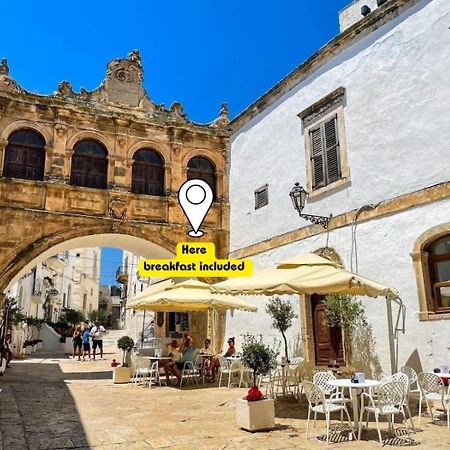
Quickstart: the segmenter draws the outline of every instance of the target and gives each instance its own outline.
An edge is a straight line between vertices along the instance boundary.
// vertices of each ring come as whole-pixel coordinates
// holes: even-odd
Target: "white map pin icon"
[[[200,237],[204,235],[203,231],[199,229],[213,202],[213,193],[211,188],[205,181],[198,179],[191,179],[184,183],[179,190],[178,195],[179,202],[193,229],[187,233],[192,237]]]

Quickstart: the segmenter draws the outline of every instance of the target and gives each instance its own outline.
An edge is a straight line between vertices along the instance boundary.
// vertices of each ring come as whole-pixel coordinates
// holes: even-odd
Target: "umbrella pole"
[[[387,317],[388,333],[390,353],[391,370],[392,374],[397,373],[397,364],[395,348],[394,335],[393,325],[392,312],[392,304],[390,299],[386,298]]]
[[[211,313],[212,321],[211,319],[212,327],[212,346],[215,353],[216,351],[216,313],[215,308],[213,308],[211,309]]]
[[[142,326],[141,339],[141,350],[144,346],[144,336],[145,322],[146,310],[144,310]]]

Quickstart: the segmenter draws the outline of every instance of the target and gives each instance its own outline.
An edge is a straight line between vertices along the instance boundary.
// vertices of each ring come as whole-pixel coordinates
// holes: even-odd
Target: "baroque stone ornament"
[[[57,91],[57,95],[58,95],[66,97],[73,97],[74,95],[73,88],[72,90],[72,85],[67,81],[63,81],[59,83]]]
[[[0,65],[0,91],[15,93],[20,93],[24,92],[23,90],[15,80],[9,77],[9,67],[6,58],[2,58]]]
[[[179,102],[176,101],[175,103],[174,101],[170,109],[171,112],[174,117],[182,119],[186,119],[186,114],[185,114],[183,105]]]
[[[213,121],[212,125],[219,128],[225,128],[229,125],[230,121],[229,116],[229,110],[227,102],[223,102],[220,110],[219,117]]]
[[[114,219],[125,219],[126,215],[127,209],[125,202],[120,199],[116,198],[117,199],[112,199],[109,204],[109,216]]]
[[[0,65],[0,75],[10,76],[9,75],[9,67],[6,58],[2,58]]]

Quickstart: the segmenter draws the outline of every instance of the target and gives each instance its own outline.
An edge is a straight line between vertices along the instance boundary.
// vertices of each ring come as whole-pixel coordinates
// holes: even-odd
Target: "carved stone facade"
[[[197,124],[188,119],[181,104],[175,102],[170,109],[152,102],[143,86],[143,70],[139,52],[133,51],[128,58],[113,60],[107,66],[107,77],[97,90],[74,92],[70,82],[62,81],[53,95],[43,96],[24,91],[11,76],[6,59],[1,61],[0,69],[0,293],[4,291],[12,278],[41,252],[70,238],[101,233],[120,233],[145,239],[173,252],[177,242],[187,239],[187,221],[177,201],[177,191],[187,176],[187,165],[191,158],[201,156],[212,162],[215,168],[217,198],[204,222],[207,233],[204,239],[215,242],[218,256],[226,257],[228,253],[229,218],[228,189],[226,174],[227,148],[229,136],[227,111],[222,108],[219,118],[209,124]],[[37,131],[45,140],[45,163],[43,181],[36,181],[3,176],[6,151],[11,133],[24,129]],[[107,189],[96,189],[71,185],[72,159],[75,145],[84,139],[98,141],[107,152]],[[164,162],[164,195],[160,196],[131,193],[134,153],[145,148],[157,152]]]

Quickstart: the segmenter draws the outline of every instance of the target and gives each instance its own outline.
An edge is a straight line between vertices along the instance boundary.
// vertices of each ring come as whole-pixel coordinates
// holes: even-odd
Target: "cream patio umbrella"
[[[133,306],[134,304],[138,304],[142,299],[148,297],[148,296],[164,290],[174,284],[174,281],[171,279],[167,279],[155,283],[148,287],[144,290],[132,298],[132,301],[127,305],[127,309],[134,309]],[[141,340],[141,347],[144,343],[145,323],[146,317],[146,312],[144,311],[142,323]]]
[[[211,285],[194,279],[190,279],[180,283],[169,286],[164,290],[151,295],[143,297],[138,301],[133,303],[132,309],[161,312],[190,312],[209,311],[213,313],[212,323],[213,327],[212,333],[213,345],[215,349],[215,314],[220,311],[225,311],[231,309],[237,309],[252,312],[257,312],[257,307],[234,296],[229,294],[221,294],[211,290]]]
[[[357,274],[344,270],[332,261],[314,254],[305,254],[280,263],[276,267],[257,272],[251,277],[230,279],[212,286],[219,292],[225,292],[234,294],[261,295],[308,294],[338,294],[361,295],[373,297],[385,296],[388,313],[389,340],[390,346],[391,368],[394,373],[397,368],[397,362],[392,314],[392,301],[396,302],[400,307],[395,328],[396,333],[400,317],[400,312],[404,313],[404,307],[397,290],[384,285]]]
[[[171,279],[167,279],[153,284],[139,293],[131,299],[127,306],[128,309],[135,309],[134,305],[139,303],[144,299],[158,292],[164,291],[166,289],[174,285],[174,281]]]

